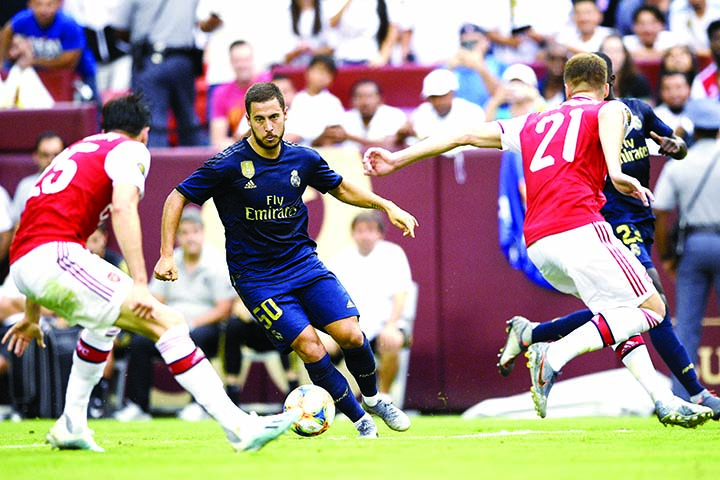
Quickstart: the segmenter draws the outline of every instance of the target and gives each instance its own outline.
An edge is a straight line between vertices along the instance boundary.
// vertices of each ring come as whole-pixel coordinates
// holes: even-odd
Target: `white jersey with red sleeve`
[[[553,109],[497,122],[501,125],[502,149],[521,152],[527,192],[527,210],[524,228],[525,241],[528,246],[543,237],[562,232],[597,221],[605,221],[599,211],[606,201],[602,191],[607,173],[607,167],[599,138],[598,123],[598,111],[606,102],[575,96]]]
[[[11,263],[36,247],[51,241],[74,242],[84,246],[88,236],[108,217],[112,198],[113,186],[119,184],[135,185],[139,189],[140,195],[144,195],[145,179],[150,169],[150,153],[144,144],[117,133],[104,133],[88,137],[70,146],[57,156],[41,175],[32,190],[21,217],[18,229],[11,245],[10,256]]]

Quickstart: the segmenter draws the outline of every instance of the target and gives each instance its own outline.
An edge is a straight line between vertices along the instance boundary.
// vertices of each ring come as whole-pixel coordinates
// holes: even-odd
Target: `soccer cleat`
[[[701,392],[698,399],[694,403],[710,408],[714,412],[712,417],[715,421],[720,419],[720,399],[712,392],[706,389]]]
[[[556,380],[559,373],[552,369],[546,361],[546,355],[550,344],[545,342],[540,342],[530,346],[525,356],[529,359],[527,365],[530,371],[532,383],[531,392],[537,414],[542,418],[546,417],[547,399],[551,389]]]
[[[671,402],[655,401],[655,412],[660,422],[664,425],[675,425],[687,428],[695,428],[713,417],[713,413],[712,409],[708,407],[687,402],[675,396]]]
[[[46,436],[46,442],[50,444],[53,449],[66,450],[87,450],[95,452],[104,452],[103,448],[96,444],[93,437],[94,432],[87,428],[78,432],[72,432],[73,428],[72,424],[69,418],[63,414],[55,423]]]
[[[363,417],[354,424],[356,428],[359,433],[359,438],[378,438],[378,431],[377,427],[375,423],[370,415],[366,413]]]
[[[407,415],[390,401],[382,399],[379,399],[376,405],[372,407],[364,403],[365,410],[381,418],[390,429],[397,431],[405,431],[409,429],[411,425],[411,421]]]
[[[509,376],[513,370],[516,358],[528,350],[529,345],[522,340],[522,335],[525,329],[529,327],[531,328],[538,324],[535,322],[530,322],[527,318],[520,316],[515,316],[506,322],[507,326],[505,330],[508,335],[505,345],[500,351],[499,356],[499,361],[497,365],[499,372],[502,376]]]
[[[291,410],[276,415],[264,416],[249,416],[237,433],[226,431],[226,435],[232,446],[237,451],[255,451],[259,450],[268,443],[274,440],[290,429],[295,422],[300,418],[302,412],[298,410]]]

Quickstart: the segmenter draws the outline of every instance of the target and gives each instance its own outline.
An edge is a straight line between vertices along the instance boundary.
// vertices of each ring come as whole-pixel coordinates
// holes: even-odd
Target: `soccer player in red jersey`
[[[542,417],[546,415],[547,397],[562,367],[575,356],[621,342],[658,324],[665,316],[665,305],[642,265],[613,234],[600,212],[605,200],[602,190],[607,175],[619,192],[640,199],[646,206],[652,198],[651,192],[636,179],[622,172],[620,162],[621,145],[630,120],[630,111],[620,101],[603,101],[608,93],[607,68],[603,59],[593,54],[577,54],[567,62],[564,73],[567,101],[553,109],[505,120],[482,123],[448,136],[434,136],[396,153],[371,147],[363,158],[366,175],[385,175],[424,158],[432,157],[462,145],[513,150],[522,153],[527,192],[527,211],[524,232],[530,258],[549,282],[560,291],[580,297],[594,314],[593,319],[557,342],[532,344],[527,353],[532,383],[531,391],[537,413]],[[712,416],[711,409],[681,401],[665,386],[658,384],[653,390],[656,412],[661,422],[693,427],[703,423]]]
[[[235,450],[256,450],[289,429],[298,416],[284,414],[266,417],[251,416],[237,408],[224,392],[222,382],[201,350],[192,342],[185,319],[150,295],[142,248],[140,219],[137,208],[145,187],[145,179],[150,167],[150,154],[147,148],[150,111],[138,96],[128,95],[108,102],[103,109],[103,133],[84,138],[59,154],[42,174],[31,191],[10,251],[10,273],[19,290],[26,296],[26,315],[8,331],[2,340],[17,355],[22,355],[33,338],[44,347],[43,333],[39,324],[40,306],[46,307],[70,322],[84,327],[77,344],[66,394],[64,412],[47,435],[48,442],[55,448],[103,451],[96,443],[87,423],[88,402],[92,389],[101,377],[116,335],[121,328],[151,338],[177,381],[220,423]],[[130,276],[84,248],[86,240],[107,218],[111,221],[115,235],[128,267]]]

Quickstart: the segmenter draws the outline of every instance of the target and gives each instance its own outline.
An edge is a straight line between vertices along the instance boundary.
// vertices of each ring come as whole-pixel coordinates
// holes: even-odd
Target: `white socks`
[[[90,396],[93,389],[102,376],[108,358],[113,345],[114,336],[101,335],[85,329],[81,333],[73,358],[73,363],[66,390],[64,413],[70,420],[75,432],[87,429],[87,412]]]
[[[181,324],[173,327],[164,333],[155,344],[165,362],[179,384],[194,397],[195,401],[199,404],[216,420],[225,428],[231,431],[236,431],[247,414],[238,408],[230,399],[225,392],[223,383],[210,363],[196,346],[190,337],[188,328],[186,324]]]
[[[622,358],[623,363],[648,393],[654,402],[659,400],[665,402],[669,402],[674,396],[671,390],[662,383],[653,365],[646,346],[643,344],[634,348]]]
[[[581,354],[597,350],[626,340],[633,335],[646,331],[661,322],[662,318],[657,313],[641,308],[621,307],[602,312],[594,317],[592,321],[581,326],[562,339],[550,344],[546,360],[553,369],[557,371],[561,370],[564,365],[572,359]]]

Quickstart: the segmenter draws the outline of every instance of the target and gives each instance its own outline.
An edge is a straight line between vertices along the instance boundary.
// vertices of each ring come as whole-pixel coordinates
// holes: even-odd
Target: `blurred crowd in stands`
[[[681,112],[689,97],[717,97],[716,62],[720,62],[720,40],[713,41],[720,17],[720,0],[504,0],[484,2],[403,0],[273,0],[241,2],[210,0],[4,0],[0,6],[0,58],[3,62],[4,87],[0,93],[0,107],[32,107],[33,99],[42,107],[48,102],[41,94],[22,94],[24,81],[37,93],[37,79],[52,81],[47,70],[73,70],[73,98],[77,101],[103,101],[130,90],[141,90],[154,106],[150,146],[207,145],[223,148],[247,134],[243,98],[250,83],[272,80],[282,85],[290,103],[287,138],[314,146],[342,144],[394,146],[405,144],[439,127],[449,128],[456,122],[510,116],[513,104],[525,102],[537,109],[563,101],[562,68],[566,59],[578,51],[603,51],[611,57],[616,73],[615,94],[640,98],[657,107],[663,119],[685,136],[693,129]],[[449,70],[426,78],[421,90],[406,93],[417,101],[402,105],[384,104],[383,91],[390,84],[403,84],[403,69]],[[334,79],[348,69],[365,73],[346,99],[332,93]],[[400,67],[396,76],[377,81],[378,71]]]

